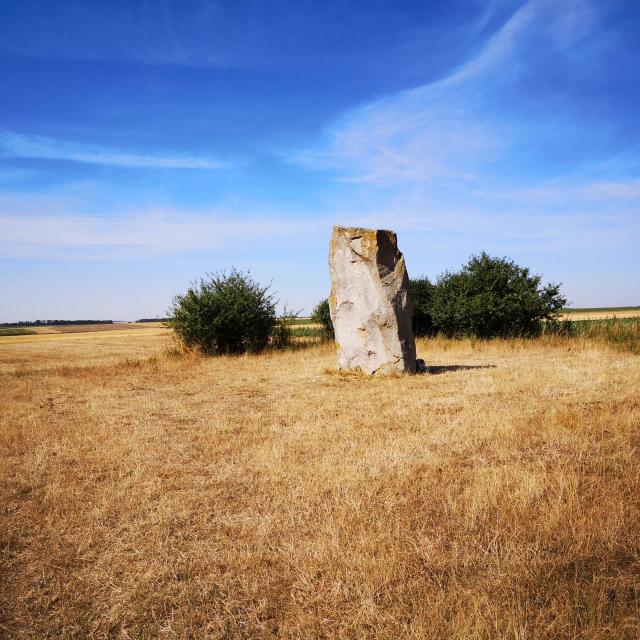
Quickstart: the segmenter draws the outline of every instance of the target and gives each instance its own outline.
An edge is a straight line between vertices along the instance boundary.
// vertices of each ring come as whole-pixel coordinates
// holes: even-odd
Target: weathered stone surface
[[[412,311],[408,288],[408,278],[404,259],[397,247],[396,233],[389,231],[335,226],[331,240],[329,262],[332,285],[330,300],[330,310],[337,344],[339,369],[359,369],[368,374],[415,373],[416,369],[415,341],[412,329]]]

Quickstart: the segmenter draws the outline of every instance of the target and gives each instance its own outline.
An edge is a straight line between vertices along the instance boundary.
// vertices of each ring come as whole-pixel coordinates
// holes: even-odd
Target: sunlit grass
[[[419,340],[418,352],[432,367],[432,375],[382,378],[337,374],[332,344],[253,356],[209,358],[182,355],[170,350],[167,336],[135,332],[106,335],[32,336],[42,342],[0,344],[0,446],[2,573],[0,629],[8,635],[30,637],[433,638],[638,638],[638,562],[640,466],[638,460],[640,359],[597,340],[552,336],[534,340]]]

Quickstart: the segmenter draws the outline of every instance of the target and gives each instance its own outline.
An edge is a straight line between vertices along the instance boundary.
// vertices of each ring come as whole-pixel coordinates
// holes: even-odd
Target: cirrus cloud
[[[0,158],[21,158],[68,161],[137,169],[217,170],[230,167],[228,163],[206,158],[174,154],[146,154],[114,149],[96,145],[83,144],[39,136],[26,136],[4,131],[0,136]]]

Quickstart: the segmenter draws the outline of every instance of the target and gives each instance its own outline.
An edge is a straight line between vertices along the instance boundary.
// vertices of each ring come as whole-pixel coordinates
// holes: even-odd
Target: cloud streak
[[[578,186],[542,185],[525,189],[499,192],[475,192],[474,197],[456,201],[410,190],[372,201],[341,202],[312,216],[300,210],[279,212],[247,203],[206,209],[160,207],[151,205],[133,210],[115,206],[96,214],[89,195],[70,191],[37,196],[22,194],[0,195],[0,257],[105,260],[123,257],[140,258],[202,250],[238,252],[255,249],[279,252],[284,247],[314,245],[323,253],[332,224],[337,224],[396,229],[408,244],[417,243],[422,251],[434,246],[456,248],[462,243],[474,252],[485,248],[507,253],[516,247],[545,251],[561,249],[566,252],[608,247],[633,247],[640,231],[640,181],[633,179],[626,181],[596,181]]]
[[[200,250],[223,249],[230,247],[238,250],[257,244],[262,245],[267,238],[274,244],[290,242],[293,237],[302,237],[308,234],[316,235],[320,230],[330,228],[330,222],[324,219],[310,219],[306,221],[268,211],[249,213],[242,207],[233,208],[221,207],[201,210],[151,206],[133,210],[116,207],[100,214],[88,213],[88,203],[76,197],[61,195],[28,196],[20,194],[0,195],[0,257],[16,257],[101,260],[124,256],[135,258]]]
[[[519,80],[533,67],[547,64],[575,45],[594,28],[596,20],[589,4],[583,0],[530,0],[516,12],[471,60],[437,81],[387,97],[349,112],[327,130],[324,145],[292,154],[292,161],[311,169],[334,171],[341,180],[387,187],[398,183],[446,181],[464,184],[477,177],[486,169],[507,156],[517,145],[536,140],[536,135],[544,137],[544,122],[537,133],[535,122],[523,123],[511,112]]]
[[[635,204],[636,210],[640,210],[640,179],[636,178],[625,180],[603,180],[587,182],[580,184],[564,184],[560,183],[546,184],[519,189],[507,190],[475,191],[475,195],[492,198],[498,200],[508,200],[525,203],[544,203],[564,205],[568,203],[577,203],[601,206],[604,203],[610,203],[618,206],[621,202]]]
[[[228,168],[230,165],[221,161],[198,157],[168,154],[164,155],[142,154],[96,146],[82,144],[38,136],[26,136],[8,132],[0,133],[0,157],[9,158],[22,158],[67,161],[136,169],[216,170]]]

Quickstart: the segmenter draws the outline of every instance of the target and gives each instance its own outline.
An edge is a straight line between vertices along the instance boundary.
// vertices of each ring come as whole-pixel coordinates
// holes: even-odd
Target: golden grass
[[[69,334],[64,340],[0,344],[0,388],[2,584],[0,591],[0,636],[27,638],[581,638],[638,638],[640,491],[640,357],[581,341],[420,341],[419,355],[435,366],[435,375],[374,379],[333,373],[334,355],[329,345],[252,357],[200,359],[165,355],[166,336],[141,332],[106,341],[104,333],[83,341]]]
[[[0,372],[30,371],[37,369],[55,369],[67,366],[77,367],[110,364],[128,359],[148,358],[159,353],[170,344],[170,331],[165,328],[156,328],[124,330],[109,332],[90,332],[0,337]]]

